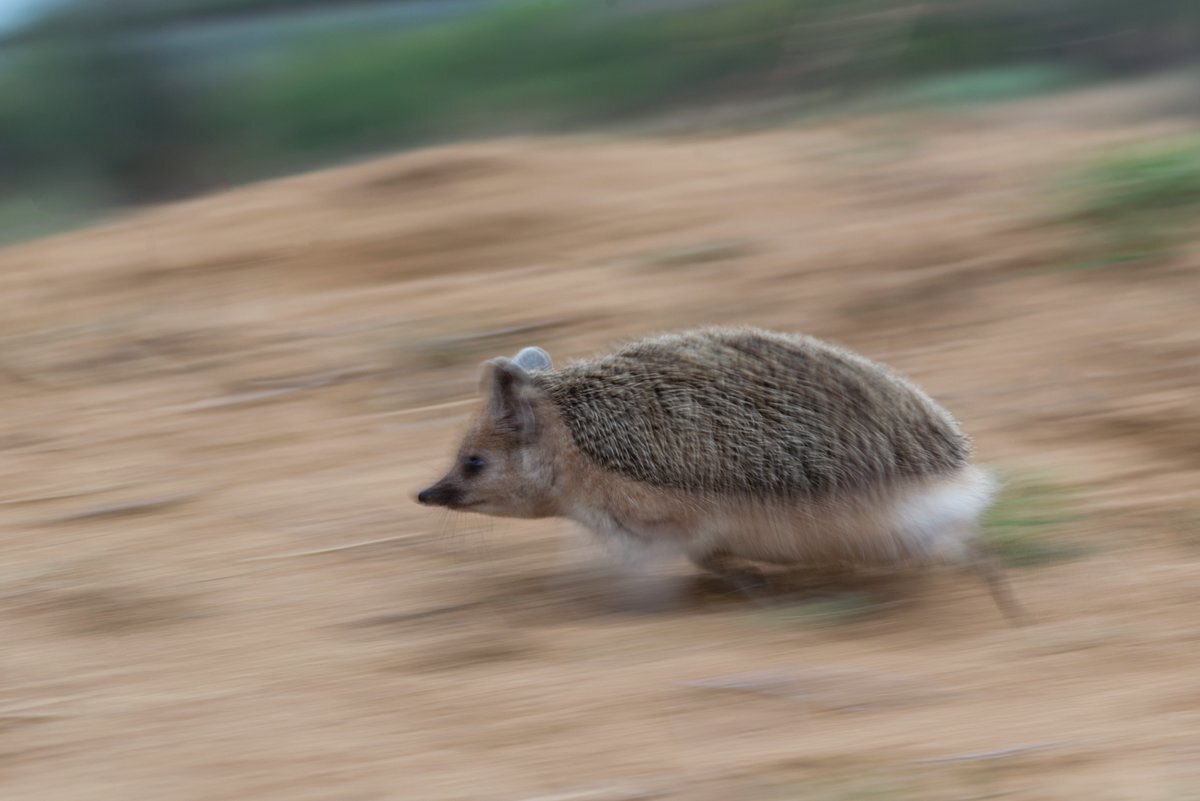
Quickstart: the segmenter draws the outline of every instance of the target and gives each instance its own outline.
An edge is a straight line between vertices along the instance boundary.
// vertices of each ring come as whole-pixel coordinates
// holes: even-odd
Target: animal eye
[[[473,475],[478,473],[485,467],[485,462],[483,458],[478,456],[469,456],[464,463],[464,470],[469,475]]]

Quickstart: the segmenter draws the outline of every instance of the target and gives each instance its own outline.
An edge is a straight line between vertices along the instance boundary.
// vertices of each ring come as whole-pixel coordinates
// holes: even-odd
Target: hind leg
[[[726,581],[739,591],[753,598],[762,593],[768,586],[766,578],[759,569],[742,561],[725,551],[714,551],[699,555],[688,555],[692,562],[704,570],[718,576]]]
[[[965,567],[985,581],[994,600],[1000,610],[1010,622],[1016,625],[1025,625],[1032,622],[1030,617],[1016,600],[1003,570],[997,560],[976,541],[968,546]]]

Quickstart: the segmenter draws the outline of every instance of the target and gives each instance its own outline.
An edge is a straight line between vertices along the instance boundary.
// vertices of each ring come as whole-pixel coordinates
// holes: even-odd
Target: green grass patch
[[[1073,203],[1067,214],[1068,220],[1084,225],[1089,234],[1088,257],[1083,266],[1107,266],[1141,262],[1171,254],[1196,232],[1200,219],[1200,139],[1187,139],[1122,148],[1095,159],[1079,170],[1069,185]]]
[[[1092,550],[1077,542],[1068,541],[1063,535],[1068,526],[1082,517],[1079,513],[1071,511],[1072,503],[1070,495],[1063,487],[1036,477],[1009,477],[997,500],[989,509],[983,521],[984,537],[990,552],[1010,567],[1030,567],[1077,559]]]

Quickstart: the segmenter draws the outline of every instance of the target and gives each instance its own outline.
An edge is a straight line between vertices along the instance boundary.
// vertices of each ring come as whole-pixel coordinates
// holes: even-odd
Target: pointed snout
[[[417,502],[424,505],[452,507],[457,505],[460,494],[458,489],[443,480],[417,493]]]

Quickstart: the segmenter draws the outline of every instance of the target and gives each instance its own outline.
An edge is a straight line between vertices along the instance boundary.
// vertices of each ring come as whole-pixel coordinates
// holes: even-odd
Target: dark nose
[[[419,492],[417,498],[418,502],[424,505],[439,506],[450,508],[455,508],[459,499],[459,491],[451,484],[439,482]]]

